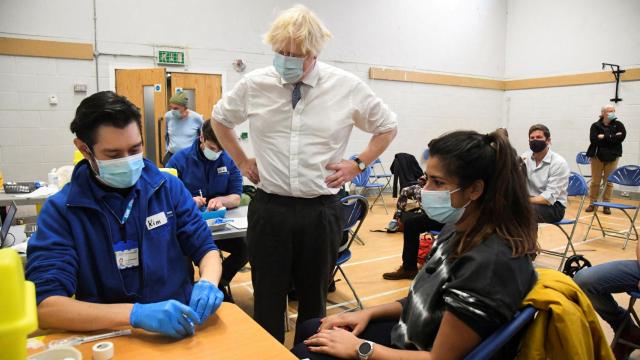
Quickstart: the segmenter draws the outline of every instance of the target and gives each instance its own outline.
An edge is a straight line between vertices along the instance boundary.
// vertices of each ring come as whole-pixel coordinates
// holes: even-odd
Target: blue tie
[[[295,84],[292,94],[292,106],[294,110],[302,95],[301,92],[301,88],[302,82],[299,82]]]

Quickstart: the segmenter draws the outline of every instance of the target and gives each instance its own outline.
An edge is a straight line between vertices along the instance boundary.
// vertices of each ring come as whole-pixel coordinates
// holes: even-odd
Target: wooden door
[[[211,118],[211,114],[213,107],[220,98],[222,93],[221,82],[221,75],[186,73],[171,73],[171,94],[175,94],[177,87],[188,93],[187,97],[191,96],[190,103],[195,104],[195,107],[190,109],[202,115],[205,120]]]
[[[126,97],[139,108],[142,116],[142,135],[144,143],[144,153],[145,157],[160,166],[162,158],[165,152],[165,128],[164,117],[167,107],[166,74],[165,68],[152,68],[148,69],[116,69],[116,93]]]

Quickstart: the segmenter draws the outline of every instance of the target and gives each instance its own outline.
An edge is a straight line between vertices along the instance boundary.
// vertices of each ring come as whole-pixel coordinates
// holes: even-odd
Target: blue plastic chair
[[[582,151],[584,152],[578,152],[576,156],[576,161],[578,170],[580,174],[581,175],[586,178],[591,178],[592,176],[593,175],[588,175],[582,171],[582,167],[585,166],[589,166],[590,168],[591,160],[588,156],[587,158],[586,152]]]
[[[603,237],[608,236],[626,239],[622,248],[625,249],[630,239],[637,241],[639,238],[635,223],[640,207],[640,201],[633,205],[623,203],[607,202],[602,201],[591,203],[594,207],[593,215],[590,222],[589,227],[585,236],[585,241],[593,225],[594,218],[596,219]],[[599,218],[597,209],[601,206],[621,210],[630,222],[630,226],[628,230],[624,232],[614,231],[603,227]],[[606,189],[606,183],[610,183],[623,186],[640,187],[640,166],[636,165],[626,165],[618,168],[611,173],[606,182],[604,188]],[[631,216],[627,210],[635,210]],[[631,238],[632,229],[635,234],[635,238]]]
[[[383,191],[390,185],[391,181],[393,175],[391,173],[387,173],[383,165],[381,159],[377,158],[370,164],[371,170],[370,178],[373,182],[377,182],[382,179],[384,185]],[[379,168],[380,172],[377,171],[376,168]]]
[[[430,153],[428,148],[426,149],[425,149],[422,155],[422,161],[427,161],[429,157]]]
[[[525,326],[529,325],[536,315],[537,311],[533,306],[526,306],[518,312],[510,322],[504,325],[487,338],[470,353],[465,358],[465,360],[484,360],[492,358],[505,344],[521,331]]]
[[[386,213],[388,214],[388,210],[383,196],[383,192],[385,185],[380,183],[370,182],[371,171],[371,167],[369,166],[354,178],[351,182],[356,188],[356,193],[358,188],[361,188],[359,195],[363,194],[367,191],[373,189],[377,190],[377,195],[374,201],[370,206],[371,210],[378,200],[381,200],[382,204],[384,207]]]
[[[567,239],[567,244],[563,252],[542,249],[541,252],[549,255],[561,257],[561,261],[557,270],[561,270],[565,260],[567,259],[567,254],[570,248],[574,256],[576,252],[572,242],[582,210],[583,210],[584,203],[589,191],[587,184],[583,176],[575,172],[570,173],[567,191],[569,197],[578,197],[580,198],[577,212],[574,219],[563,219],[551,225],[553,225],[560,229]],[[563,227],[565,225],[573,225],[569,234]]]
[[[636,349],[640,349],[640,344],[636,344],[624,339],[620,337],[624,329],[629,321],[631,321],[631,317],[632,315],[636,325],[640,325],[640,320],[634,308],[634,305],[637,299],[640,298],[640,292],[636,291],[632,291],[627,293],[630,297],[629,305],[626,311],[626,315],[624,320],[615,333],[611,345],[612,348],[619,342],[625,345],[632,347]]]
[[[335,275],[339,272],[351,290],[357,303],[357,307],[349,310],[363,309],[362,303],[355,289],[343,270],[342,265],[349,261],[352,255],[350,248],[355,239],[362,224],[368,213],[369,208],[367,199],[360,195],[351,195],[341,199],[343,206],[344,226],[343,231],[348,231],[350,235],[348,241],[339,248],[338,258],[332,276],[335,282]]]

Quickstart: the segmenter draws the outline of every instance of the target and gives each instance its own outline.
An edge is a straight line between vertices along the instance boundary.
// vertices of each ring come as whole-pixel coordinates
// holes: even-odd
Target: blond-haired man
[[[331,34],[317,17],[304,6],[296,6],[281,13],[265,36],[265,41],[274,51],[273,65],[249,73],[215,105],[212,113],[214,129],[219,140],[246,176],[259,187],[258,193],[249,206],[249,226],[247,236],[254,291],[254,319],[279,340],[284,341],[284,324],[282,318],[285,308],[285,297],[293,284],[299,300],[297,323],[325,315],[326,294],[342,234],[343,224],[341,206],[335,194],[343,184],[354,178],[384,151],[395,136],[397,123],[395,114],[356,76],[316,60]],[[368,146],[353,160],[343,160],[348,140],[353,126],[373,134]],[[248,119],[255,158],[248,158],[237,141],[233,128]]]

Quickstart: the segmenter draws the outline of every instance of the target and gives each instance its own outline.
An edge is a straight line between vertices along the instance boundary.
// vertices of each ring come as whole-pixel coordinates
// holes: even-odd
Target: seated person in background
[[[232,160],[223,149],[212,130],[210,120],[206,120],[203,125],[199,136],[190,148],[184,149],[175,154],[168,163],[167,167],[177,169],[179,177],[191,194],[195,203],[198,207],[207,206],[207,210],[216,210],[224,207],[228,209],[238,207],[241,199],[243,178],[240,171]],[[222,274],[219,287],[225,294],[225,300],[232,301],[231,294],[227,294],[226,287],[236,274],[248,262],[247,247],[244,238],[232,238],[230,239],[215,240],[218,247],[231,255],[224,259]]]
[[[221,304],[223,296],[217,286],[221,272],[220,257],[210,231],[187,191],[177,178],[160,172],[153,163],[142,158],[141,116],[138,108],[125,98],[105,90],[85,98],[78,107],[70,128],[75,135],[74,144],[85,158],[75,166],[71,180],[62,190],[48,199],[38,218],[38,230],[28,243],[26,277],[35,284],[40,327],[80,331],[91,331],[129,325],[178,338],[194,334],[194,324],[202,324]],[[194,284],[194,269],[192,262],[198,265],[201,280]]]
[[[517,154],[501,131],[483,135],[473,131],[456,131],[433,140],[429,145],[431,153],[427,166],[428,182],[422,192],[422,205],[428,217],[446,224],[424,266],[417,275],[406,298],[395,302],[305,322],[296,331],[294,354],[301,358],[320,359],[342,358],[407,359],[461,359],[498,328],[512,318],[536,280],[531,258],[538,251],[535,221],[529,203],[524,177],[517,163]]]
[[[567,189],[570,172],[569,166],[564,158],[550,149],[551,139],[549,130],[545,125],[537,124],[530,127],[529,132],[529,144],[530,150],[521,155],[527,174],[527,184],[531,203],[534,209],[537,222],[542,223],[553,223],[563,219],[567,202]]]
[[[636,344],[640,344],[640,329],[630,317],[626,310],[619,306],[613,297],[612,293],[622,293],[640,290],[640,242],[636,247],[636,260],[622,260],[609,262],[580,270],[573,279],[582,289],[589,298],[598,314],[610,325],[614,333],[626,322],[624,329],[622,329],[621,338]],[[634,349],[624,344],[618,343],[612,349],[616,359],[627,359],[629,355]]]
[[[405,213],[403,225],[403,248],[402,255],[403,263],[396,271],[383,274],[383,278],[387,280],[413,279],[416,275],[418,271],[417,260],[419,250],[420,234],[429,231],[440,231],[444,225],[432,220],[421,211]],[[397,203],[397,209],[396,215],[399,219],[399,215],[406,211],[406,206],[409,200],[414,200],[421,203],[421,191],[427,181],[426,176],[421,176],[418,180],[419,184],[403,188],[400,193]]]

